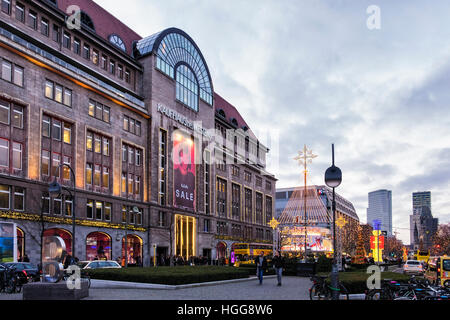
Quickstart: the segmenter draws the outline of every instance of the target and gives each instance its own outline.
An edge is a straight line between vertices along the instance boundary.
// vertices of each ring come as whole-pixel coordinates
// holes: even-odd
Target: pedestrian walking
[[[263,281],[263,274],[266,269],[267,269],[267,261],[265,257],[263,252],[262,251],[258,257],[257,257],[255,261],[256,263],[258,279],[259,279],[259,284],[262,285]]]
[[[273,262],[273,266],[276,272],[278,282],[277,286],[281,286],[282,284],[282,274],[284,266],[284,259],[281,255],[279,251],[276,251],[272,261]]]

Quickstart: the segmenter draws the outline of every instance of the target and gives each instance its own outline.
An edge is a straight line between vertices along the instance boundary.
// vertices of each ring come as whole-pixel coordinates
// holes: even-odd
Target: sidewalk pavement
[[[107,280],[103,280],[91,279],[91,289],[145,289],[168,290],[173,290],[190,288],[206,286],[211,286],[232,283],[247,281],[253,281],[257,279],[257,277],[248,277],[250,278],[245,278],[228,280],[218,281],[199,283],[188,284],[182,285],[170,285],[154,284],[142,283],[128,282]],[[271,275],[269,276],[265,276],[264,279],[276,278],[276,275]]]

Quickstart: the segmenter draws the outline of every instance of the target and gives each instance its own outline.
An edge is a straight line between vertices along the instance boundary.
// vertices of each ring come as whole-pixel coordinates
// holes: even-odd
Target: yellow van
[[[425,276],[431,283],[443,286],[450,287],[450,256],[441,256],[439,257],[430,257],[427,263],[427,269],[425,273]]]

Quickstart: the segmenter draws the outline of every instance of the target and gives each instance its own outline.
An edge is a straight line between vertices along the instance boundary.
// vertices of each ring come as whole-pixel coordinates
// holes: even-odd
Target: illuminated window
[[[87,163],[86,166],[86,184],[88,185],[92,185],[93,168],[93,165],[91,163]]]
[[[91,132],[87,132],[86,139],[86,146],[87,150],[92,151],[93,149],[93,134]]]
[[[67,123],[64,123],[64,142],[68,144],[71,144],[71,125]]]

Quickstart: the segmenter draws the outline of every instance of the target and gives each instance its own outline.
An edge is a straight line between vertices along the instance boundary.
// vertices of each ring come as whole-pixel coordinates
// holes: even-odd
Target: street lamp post
[[[50,184],[48,189],[49,193],[49,195],[58,196],[60,195],[63,188],[69,192],[72,199],[72,253],[72,257],[76,258],[75,251],[75,237],[76,239],[75,232],[76,224],[75,220],[76,204],[76,199],[75,197],[76,193],[75,174],[71,166],[67,164],[64,163],[59,165],[57,170],[59,171],[61,167],[65,166],[66,167],[70,170],[71,177],[73,178],[73,195],[70,191],[70,190],[63,187],[57,182],[57,178],[55,176],[55,180]]]
[[[336,211],[335,192],[335,188],[341,184],[342,180],[342,173],[340,169],[334,165],[334,144],[332,144],[332,166],[326,170],[325,175],[325,182],[327,186],[332,188],[333,192],[332,204],[333,220],[333,261],[331,277],[332,295],[333,300],[337,300],[339,296],[338,293],[338,284],[339,280],[337,260],[336,245]]]

